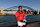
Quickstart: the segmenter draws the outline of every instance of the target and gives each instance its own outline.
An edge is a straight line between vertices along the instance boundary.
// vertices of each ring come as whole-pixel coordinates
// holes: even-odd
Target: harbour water
[[[0,26],[4,26],[13,25],[17,24],[17,22],[15,18],[15,15],[0,15]],[[40,21],[40,15],[29,15],[31,16],[27,16],[27,21],[29,22],[33,22]]]

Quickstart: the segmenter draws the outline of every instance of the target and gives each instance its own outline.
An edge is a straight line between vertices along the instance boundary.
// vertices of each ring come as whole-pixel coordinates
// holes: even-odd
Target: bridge
[[[17,10],[13,10],[11,9],[15,9],[19,7],[18,6],[15,6],[8,8],[3,11],[9,11],[12,10],[10,11],[15,11]],[[34,9],[30,7],[26,6],[22,6],[22,8],[26,8],[33,11]],[[9,8],[10,10],[8,10]],[[0,11],[1,11],[1,10],[0,9]]]

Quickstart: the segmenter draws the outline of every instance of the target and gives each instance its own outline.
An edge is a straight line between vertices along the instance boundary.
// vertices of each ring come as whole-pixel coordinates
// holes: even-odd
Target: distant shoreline
[[[14,14],[0,14],[1,15],[16,15]],[[39,15],[40,15],[40,14],[36,14]]]

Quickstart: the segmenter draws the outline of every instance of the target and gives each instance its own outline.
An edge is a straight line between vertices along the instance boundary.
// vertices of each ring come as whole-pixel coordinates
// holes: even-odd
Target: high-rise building
[[[37,14],[39,14],[39,10],[35,10],[37,11]]]
[[[1,9],[1,13],[4,14],[3,7]]]

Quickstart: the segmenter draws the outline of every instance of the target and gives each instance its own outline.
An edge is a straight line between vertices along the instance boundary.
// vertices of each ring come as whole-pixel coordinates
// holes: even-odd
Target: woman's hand
[[[17,19],[17,21],[21,21],[19,20]]]

